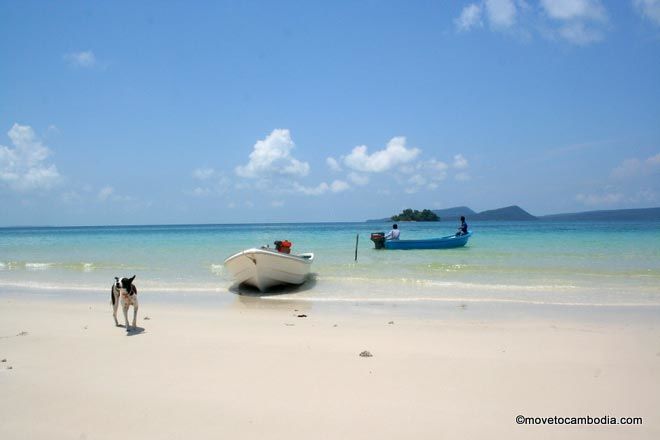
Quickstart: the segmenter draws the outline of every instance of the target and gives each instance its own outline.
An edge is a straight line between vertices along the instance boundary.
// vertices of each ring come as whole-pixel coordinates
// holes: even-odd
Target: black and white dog
[[[115,277],[115,282],[111,289],[111,299],[113,307],[113,315],[116,326],[120,326],[117,317],[117,311],[120,301],[125,319],[125,325],[126,331],[130,330],[128,319],[128,312],[129,306],[133,305],[133,316],[132,327],[136,329],[136,320],[138,308],[137,288],[133,284],[134,276],[130,278],[123,278]]]

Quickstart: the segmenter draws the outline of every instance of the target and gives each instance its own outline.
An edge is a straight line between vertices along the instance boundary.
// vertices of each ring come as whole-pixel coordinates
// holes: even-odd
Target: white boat
[[[225,266],[239,284],[244,283],[255,287],[264,292],[271,287],[284,284],[299,285],[304,283],[310,271],[314,258],[314,253],[308,253],[296,255],[283,253],[269,248],[251,248],[231,256],[224,261]]]

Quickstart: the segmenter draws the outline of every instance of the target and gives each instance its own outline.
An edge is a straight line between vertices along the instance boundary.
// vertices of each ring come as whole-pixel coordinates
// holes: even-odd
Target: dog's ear
[[[117,281],[119,281],[119,277],[114,277],[115,281],[119,282]]]
[[[133,281],[136,277],[136,275],[132,275],[134,276],[129,279],[129,280],[132,284]]]

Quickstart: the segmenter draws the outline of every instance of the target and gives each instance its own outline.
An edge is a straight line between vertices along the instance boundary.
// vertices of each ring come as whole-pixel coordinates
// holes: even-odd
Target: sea
[[[466,247],[446,250],[375,250],[369,233],[390,230],[390,223],[306,223],[60,227],[20,227],[0,228],[0,292],[46,293],[50,292],[107,294],[115,276],[135,276],[139,292],[150,292],[153,296],[184,293],[226,298],[249,295],[264,301],[294,301],[311,303],[356,304],[361,303],[398,304],[415,303],[422,308],[435,303],[450,303],[465,306],[476,303],[524,304],[609,307],[660,307],[660,222],[570,222],[548,221],[498,222],[471,222],[470,227],[474,234]],[[248,247],[273,246],[273,241],[286,239],[293,243],[293,253],[314,252],[315,258],[310,279],[301,287],[284,289],[266,295],[235,285],[223,265],[225,258]],[[401,239],[440,237],[453,234],[457,226],[454,222],[400,223]]]

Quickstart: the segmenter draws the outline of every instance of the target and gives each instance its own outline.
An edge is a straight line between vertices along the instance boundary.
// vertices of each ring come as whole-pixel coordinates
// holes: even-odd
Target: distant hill
[[[506,207],[492,210],[484,211],[472,216],[471,220],[498,221],[520,221],[537,220],[537,218],[516,205]]]
[[[440,217],[440,221],[454,221],[460,218],[461,214],[467,217],[471,217],[477,213],[468,207],[461,206],[459,207],[448,208],[446,209],[432,210],[433,213]],[[379,219],[371,219],[365,221],[367,222],[390,222],[392,218],[383,218]]]
[[[534,220],[537,218],[517,206],[511,206],[477,213],[468,207],[464,206],[435,210],[431,211],[439,216],[441,221],[457,221],[463,215],[467,217],[468,222],[472,220],[490,220],[509,221]],[[391,218],[384,218],[380,219],[372,219],[366,221],[368,222],[389,222]]]
[[[543,220],[566,221],[616,221],[655,220],[660,221],[660,207],[654,208],[630,209],[589,211],[584,212],[547,215],[538,217]]]
[[[555,214],[536,217],[516,205],[492,210],[484,211],[477,213],[471,209],[464,206],[432,211],[439,216],[441,221],[455,221],[462,215],[466,215],[468,223],[471,221],[522,221],[533,220],[556,221],[660,221],[660,207],[651,208],[635,209],[603,210],[572,213]],[[384,219],[368,220],[366,222],[390,222],[390,218],[382,218]]]

